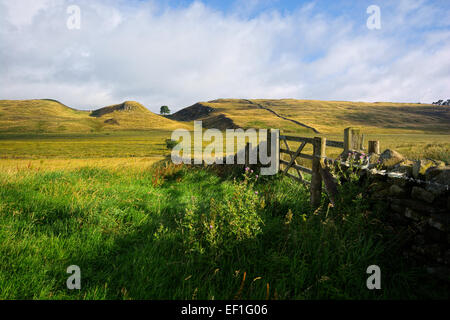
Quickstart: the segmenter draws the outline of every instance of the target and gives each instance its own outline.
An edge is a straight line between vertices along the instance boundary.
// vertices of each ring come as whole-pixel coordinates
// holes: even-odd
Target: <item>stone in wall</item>
[[[405,159],[401,154],[394,150],[388,149],[387,148],[380,156],[380,160],[384,168],[391,168],[405,160]]]
[[[416,199],[425,201],[426,202],[432,204],[435,198],[435,195],[432,193],[420,187],[416,186],[415,185],[412,189],[411,196]]]

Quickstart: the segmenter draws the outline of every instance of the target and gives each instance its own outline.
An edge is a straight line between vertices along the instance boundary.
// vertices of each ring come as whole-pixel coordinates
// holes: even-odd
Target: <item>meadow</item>
[[[92,134],[84,133],[56,134],[47,134],[35,135],[31,134],[13,135],[0,135],[0,159],[79,159],[102,158],[126,158],[156,156],[161,156],[168,153],[164,139],[170,139],[172,131],[156,130],[137,132],[139,131],[111,132]]]
[[[75,133],[69,134],[43,134],[39,135],[25,134],[20,135],[16,134],[0,135],[0,159],[9,161],[0,161],[0,164],[28,163],[27,160],[64,159],[70,160],[79,159],[82,164],[84,159],[101,158],[119,158],[123,159],[132,158],[164,157],[169,154],[165,143],[165,139],[170,139],[172,131],[158,130],[142,131],[109,132],[92,134]],[[381,150],[389,149],[395,150],[412,160],[430,158],[450,163],[450,135],[442,134],[365,134],[366,148],[368,140],[380,140]],[[308,137],[323,136],[330,140],[343,141],[343,134],[322,134],[304,133],[298,135]],[[338,156],[342,150],[334,148],[327,148],[328,156],[334,158]],[[311,145],[307,145],[304,150],[307,154],[312,152]],[[290,147],[295,148],[299,143],[290,143]],[[290,133],[280,129],[281,135]],[[202,145],[206,146],[209,142],[205,140]],[[284,142],[280,147],[285,148]],[[224,153],[226,141],[224,139]]]
[[[207,167],[177,166],[168,161],[169,152],[165,142],[175,128],[192,128],[192,123],[169,120],[142,109],[140,104],[130,102],[103,108],[93,113],[74,110],[52,100],[33,100],[15,103],[0,101],[0,299],[388,299],[449,298],[449,287],[429,277],[422,266],[407,263],[400,254],[403,239],[381,223],[388,211],[383,205],[371,202],[363,196],[361,184],[349,183],[340,185],[340,196],[335,207],[330,207],[325,194],[321,205],[316,211],[309,206],[309,189],[283,176],[261,177],[241,167],[217,166]],[[380,130],[367,130],[366,140],[380,140],[382,150],[392,147],[411,159],[428,157],[449,162],[450,139],[444,122],[432,116],[423,127],[418,121],[413,129],[388,130],[380,121]],[[289,121],[278,118],[258,107],[235,101],[223,100],[209,104],[243,127],[280,128],[282,133],[313,137],[321,134],[332,140],[343,140],[341,127],[316,134]],[[366,268],[374,263],[382,269],[382,290],[368,290]],[[82,290],[68,290],[66,268],[76,264],[81,268]],[[280,114],[295,118],[298,114],[285,101],[281,107],[262,100],[257,102],[274,108]],[[328,157],[336,157],[340,150],[327,147]],[[358,125],[363,117],[354,117],[352,125]],[[142,118],[152,125],[159,124],[160,128],[152,129]],[[320,117],[320,113],[314,113],[316,122]],[[419,114],[423,106],[417,106]]]
[[[383,206],[372,206],[361,194],[360,188],[350,184],[340,185],[342,197],[334,208],[329,207],[325,195],[321,207],[314,211],[309,206],[309,193],[304,186],[279,176],[261,178],[242,168],[211,168],[178,166],[162,161],[152,165],[122,168],[100,168],[96,166],[46,171],[25,168],[0,172],[0,299],[385,299],[448,298],[448,287],[428,277],[421,267],[406,264],[398,253],[401,238],[382,227]],[[380,265],[382,272],[382,290],[368,290],[366,286],[366,268],[373,264]],[[66,267],[77,264],[81,270],[81,290],[68,290]]]

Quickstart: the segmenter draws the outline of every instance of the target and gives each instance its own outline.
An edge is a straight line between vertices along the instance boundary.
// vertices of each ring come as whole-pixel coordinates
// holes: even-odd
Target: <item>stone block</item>
[[[414,186],[412,189],[411,196],[416,199],[422,200],[428,203],[433,203],[435,196],[430,192],[420,187]]]

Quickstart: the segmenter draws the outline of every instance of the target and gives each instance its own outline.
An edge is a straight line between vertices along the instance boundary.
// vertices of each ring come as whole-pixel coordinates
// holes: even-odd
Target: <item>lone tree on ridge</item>
[[[160,114],[163,115],[168,115],[170,114],[170,110],[169,107],[164,105],[165,106],[161,106],[160,110]]]

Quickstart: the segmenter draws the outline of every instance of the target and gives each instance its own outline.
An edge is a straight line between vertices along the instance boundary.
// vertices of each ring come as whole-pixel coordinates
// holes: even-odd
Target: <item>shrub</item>
[[[252,177],[253,173],[247,168],[246,172],[242,181],[233,180],[231,192],[225,193],[222,199],[218,200],[211,198],[209,209],[202,213],[199,209],[194,198],[191,207],[187,209],[185,214],[180,222],[180,226],[183,236],[183,241],[187,251],[203,254],[207,253],[217,257],[232,250],[238,244],[245,240],[255,239],[261,232],[263,222],[260,216],[261,210],[264,206],[263,200],[261,201],[258,193],[254,188],[254,182],[257,178],[257,176]]]
[[[179,143],[176,141],[171,139],[167,139],[165,140],[167,149],[171,150]]]

